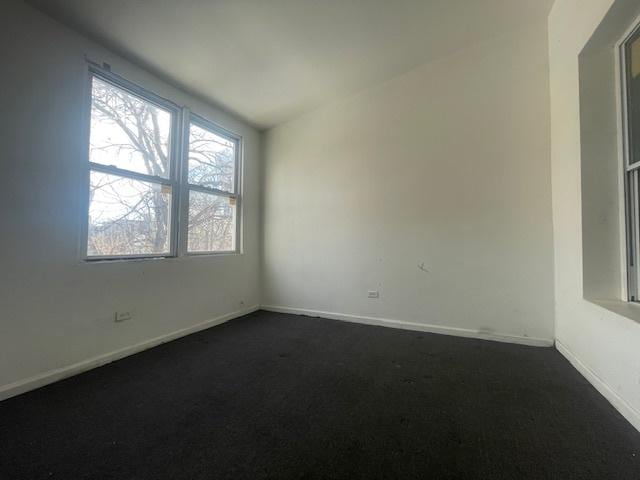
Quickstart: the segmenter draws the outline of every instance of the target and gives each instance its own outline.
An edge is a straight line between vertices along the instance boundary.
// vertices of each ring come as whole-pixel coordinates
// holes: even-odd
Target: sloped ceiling
[[[545,21],[553,0],[174,0],[27,0],[34,6],[184,89],[237,114],[259,128],[269,128],[325,103],[378,83],[472,43],[529,22]]]

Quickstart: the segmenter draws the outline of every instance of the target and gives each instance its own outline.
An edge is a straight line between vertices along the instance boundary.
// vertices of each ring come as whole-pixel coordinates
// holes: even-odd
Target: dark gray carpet
[[[47,387],[0,403],[0,479],[191,479],[537,479],[572,480],[577,479],[638,480],[640,476],[640,436],[554,349],[534,348],[403,331],[263,312],[258,312],[218,327],[198,333]]]

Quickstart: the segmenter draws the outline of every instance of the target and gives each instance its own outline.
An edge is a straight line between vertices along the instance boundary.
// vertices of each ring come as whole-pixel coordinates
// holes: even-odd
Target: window
[[[640,251],[640,29],[636,29],[623,44],[622,48],[624,89],[625,135],[625,179],[627,228],[628,296],[630,301],[639,302],[640,269],[638,268]]]
[[[193,253],[234,251],[236,242],[237,192],[236,178],[237,166],[237,141],[222,134],[193,115],[190,122],[187,170],[187,179],[189,203],[188,219],[188,251]]]
[[[169,257],[184,254],[238,252],[239,164],[239,139],[189,112],[106,71],[91,69],[91,110],[89,152],[89,190],[86,259]]]

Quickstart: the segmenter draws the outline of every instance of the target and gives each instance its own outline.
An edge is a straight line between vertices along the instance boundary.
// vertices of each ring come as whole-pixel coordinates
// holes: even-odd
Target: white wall
[[[636,427],[640,428],[640,336],[640,308],[623,302],[619,293],[617,299],[608,299],[597,304],[583,299],[583,227],[582,223],[580,101],[579,55],[597,27],[604,19],[610,24],[607,29],[617,26],[619,32],[634,18],[639,6],[636,0],[557,0],[549,20],[551,107],[551,145],[555,259],[556,330],[557,346],[581,371]],[[589,159],[593,145],[584,141],[585,158]],[[605,158],[601,161],[618,162],[617,158]],[[606,223],[615,226],[617,221],[609,219]],[[609,40],[609,49],[614,47]]]
[[[263,305],[284,310],[320,312],[324,315],[370,321],[382,318],[399,321],[413,328],[432,324],[437,331],[473,335],[527,337],[533,344],[553,340],[552,214],[550,185],[548,67],[546,19],[542,19],[412,70],[386,83],[330,105],[267,132],[265,142]],[[380,290],[381,299],[367,300],[367,290]]]
[[[259,134],[247,125],[169,86],[16,0],[3,0],[0,4],[0,56],[3,66],[0,78],[0,179],[2,232],[0,254],[0,306],[0,397],[20,391],[23,381],[102,355],[259,304]],[[87,163],[84,108],[88,93],[86,56],[97,62],[109,62],[117,73],[244,136],[245,145],[244,172],[244,255],[91,264],[80,261],[81,225],[86,214],[80,201],[84,189],[83,172]],[[115,325],[113,318],[115,310],[133,310],[136,317],[131,321]]]
[[[583,291],[585,298],[599,299],[620,297],[621,290],[626,281],[623,276],[622,245],[622,221],[620,203],[620,178],[618,140],[618,114],[616,93],[616,74],[614,49],[607,45],[594,44],[582,51],[579,63],[580,82],[581,176],[583,269]]]

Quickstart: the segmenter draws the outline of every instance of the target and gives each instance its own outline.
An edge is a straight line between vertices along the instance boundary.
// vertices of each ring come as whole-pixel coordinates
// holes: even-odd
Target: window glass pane
[[[193,252],[210,252],[235,251],[236,213],[235,200],[228,197],[191,190],[189,196],[188,251]]]
[[[90,194],[88,244],[88,256],[148,255],[153,254],[170,254],[170,239],[171,187],[149,182],[145,182],[123,177],[92,171],[90,177]]]
[[[630,162],[633,163],[640,161],[640,36],[637,36],[627,44],[628,72],[628,97],[629,103],[628,107],[630,134]]]
[[[188,182],[192,184],[234,193],[235,159],[235,142],[194,124],[191,124],[189,141]]]
[[[169,148],[172,117],[171,113],[139,98],[94,76],[92,84],[91,131],[90,136],[90,162],[113,166],[140,173],[167,178],[170,174]]]

